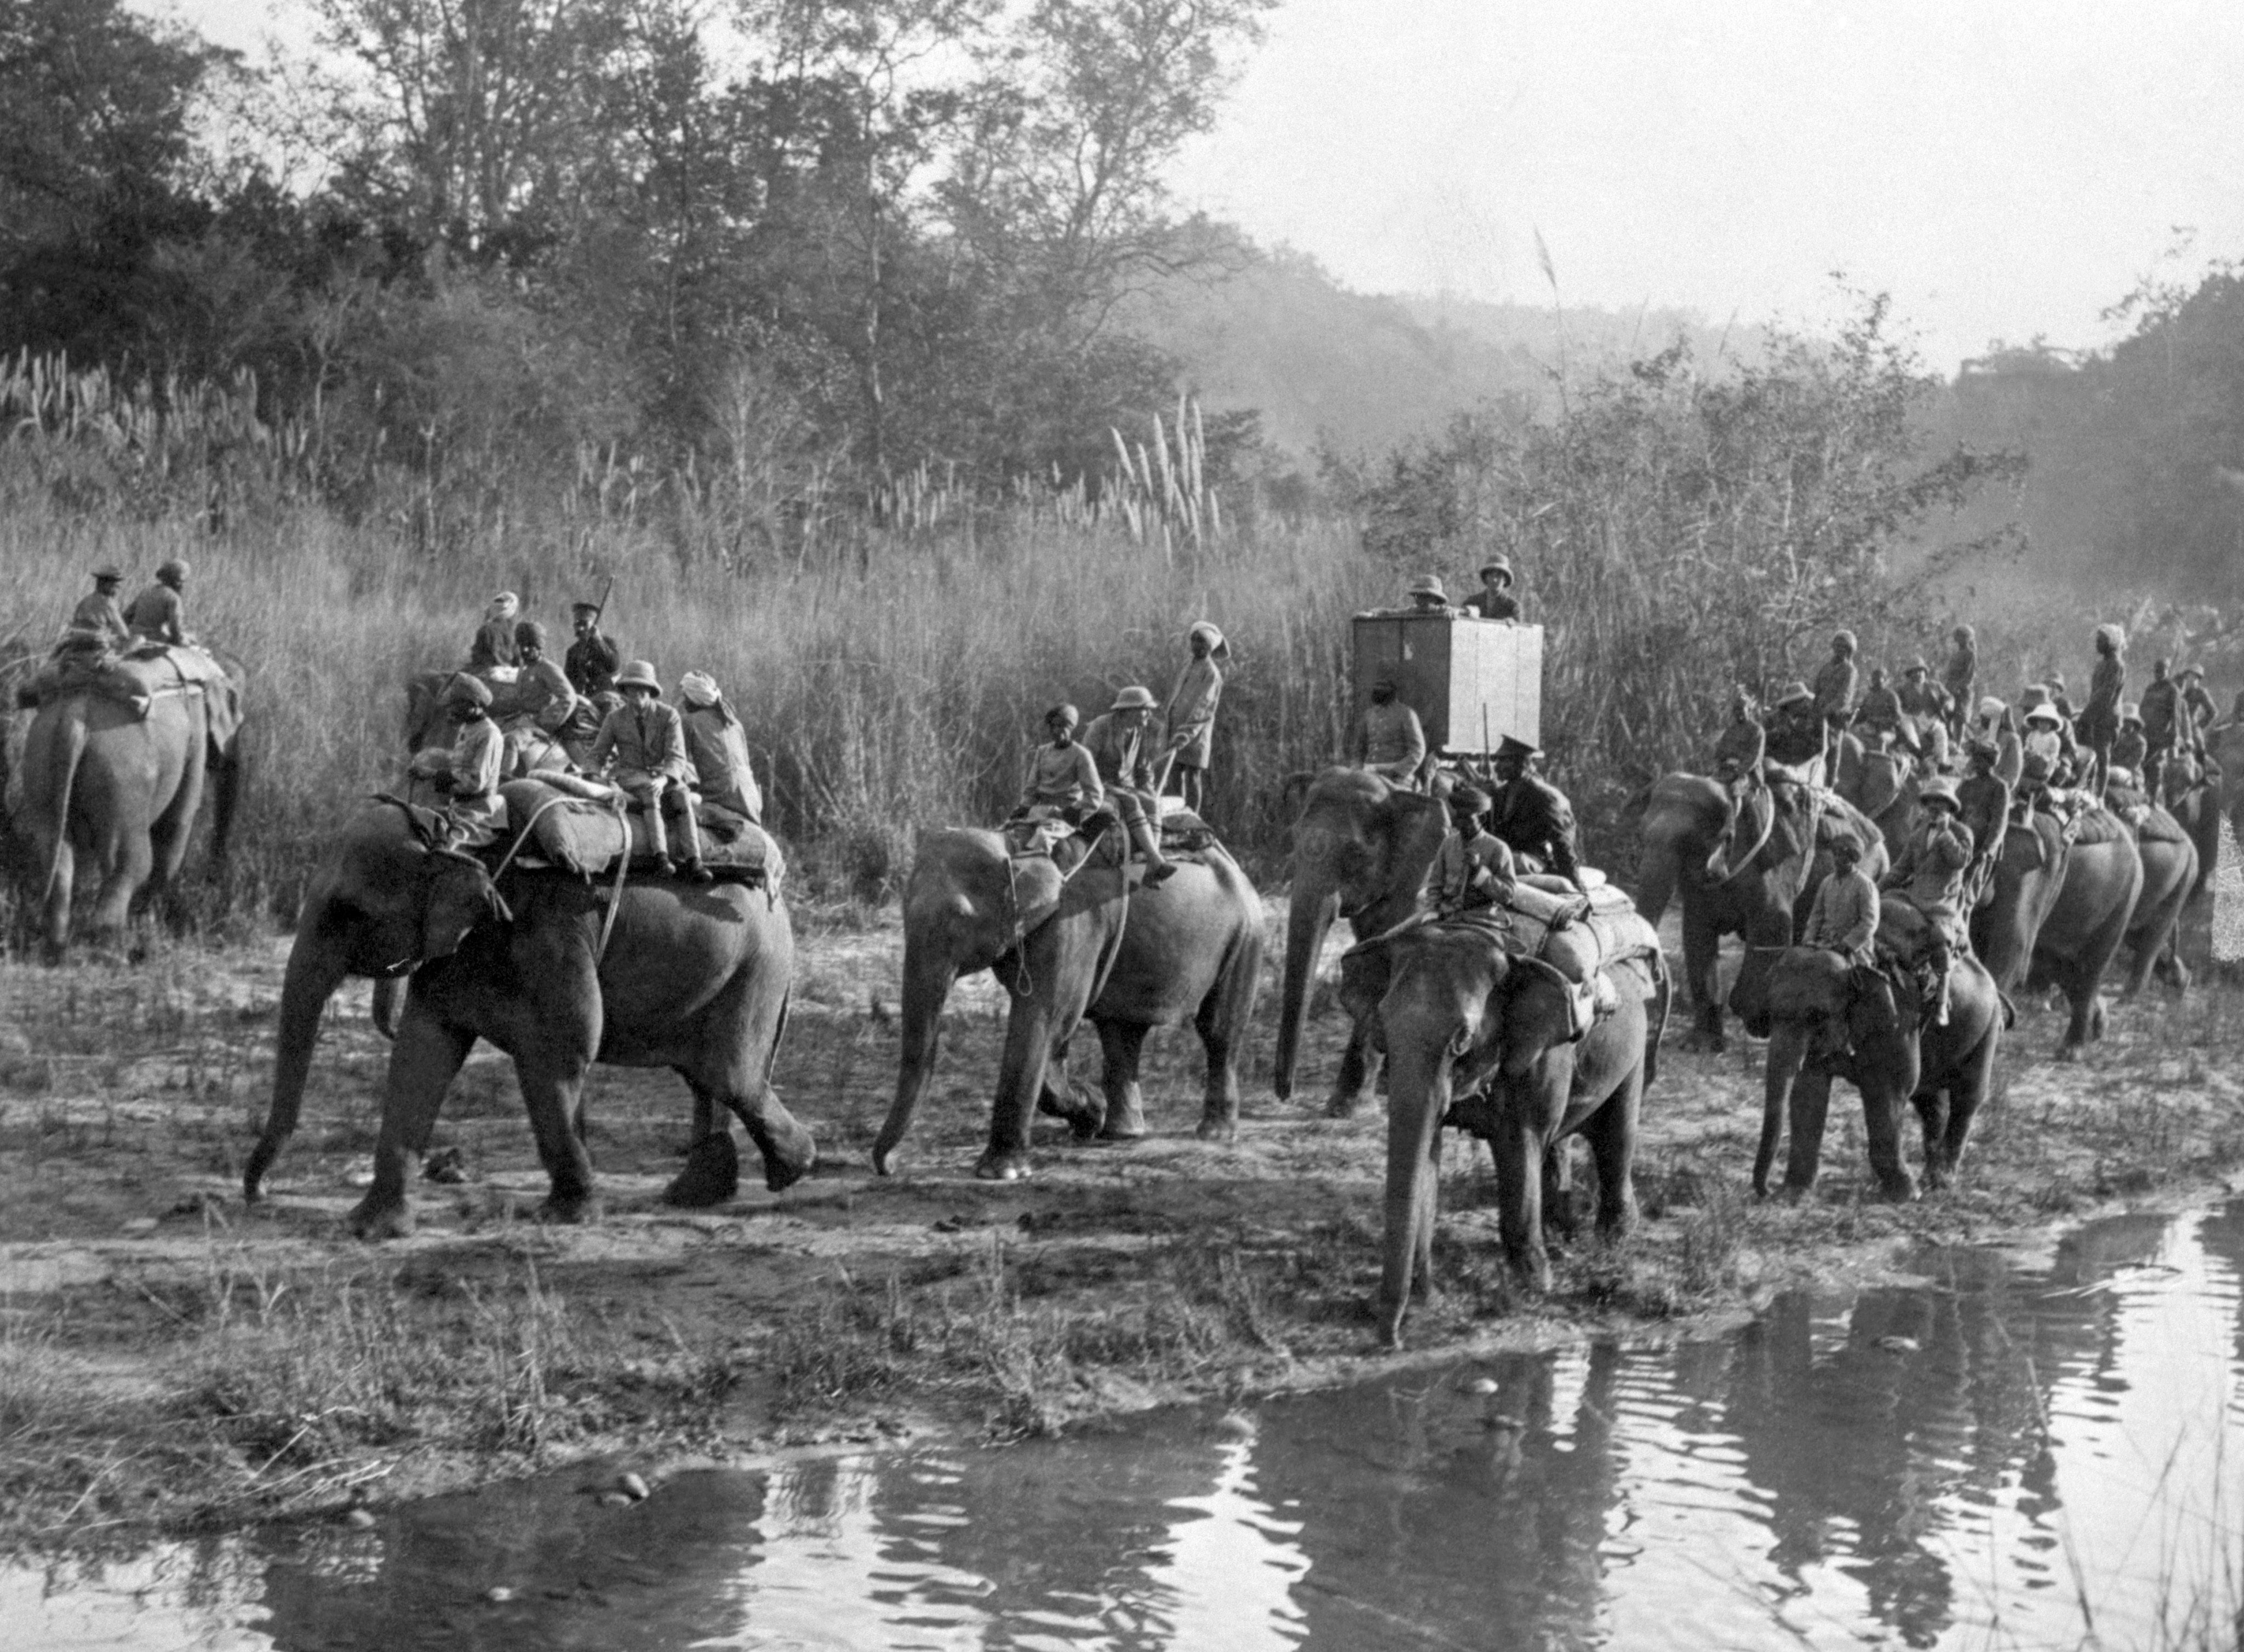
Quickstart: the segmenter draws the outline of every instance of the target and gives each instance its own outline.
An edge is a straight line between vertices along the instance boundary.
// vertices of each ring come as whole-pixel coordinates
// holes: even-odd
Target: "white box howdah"
[[[1357,711],[1369,703],[1372,685],[1384,677],[1396,681],[1397,696],[1416,711],[1430,745],[1460,755],[1491,753],[1508,735],[1539,747],[1543,627],[1452,614],[1360,614],[1353,620],[1353,694]]]

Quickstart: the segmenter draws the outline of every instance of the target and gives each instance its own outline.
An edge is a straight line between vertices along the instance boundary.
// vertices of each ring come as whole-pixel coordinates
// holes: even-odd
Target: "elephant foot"
[[[599,1200],[591,1192],[581,1192],[564,1195],[557,1191],[551,1194],[538,1207],[535,1218],[541,1222],[564,1225],[586,1225],[598,1221],[602,1213]]]
[[[1000,1150],[994,1148],[985,1151],[975,1167],[974,1174],[978,1180],[1011,1181],[1027,1179],[1033,1172],[1027,1152],[1015,1149]]]
[[[763,1147],[766,1188],[774,1193],[783,1191],[809,1174],[817,1163],[817,1153],[812,1131],[797,1122],[785,1136],[775,1134]]]
[[[1335,1093],[1328,1100],[1324,1114],[1329,1119],[1342,1120],[1354,1118],[1362,1108],[1363,1099],[1360,1093]]]
[[[1512,1259],[1511,1270],[1515,1283],[1522,1292],[1533,1296],[1547,1296],[1551,1289],[1551,1276],[1547,1256],[1538,1254],[1531,1257]]]
[[[2082,1044],[2068,1041],[2059,1046],[2055,1054],[2055,1060],[2061,1064],[2072,1064],[2079,1061],[2084,1047]]]
[[[1719,1031],[1710,1031],[1702,1027],[1693,1027],[1682,1037],[1679,1043],[1680,1049],[1686,1053],[1719,1054],[1724,1053],[1727,1046],[1725,1036]]]
[[[414,1231],[415,1219],[409,1208],[402,1199],[394,1196],[378,1200],[371,1192],[353,1209],[347,1219],[348,1229],[359,1239],[372,1242],[406,1237]]]
[[[1104,1134],[1106,1119],[1104,1105],[1097,1108],[1065,1115],[1069,1122],[1071,1139],[1078,1143],[1087,1143],[1100,1138]]]
[[[1918,1189],[1913,1178],[1905,1174],[1897,1177],[1880,1179],[1880,1197],[1882,1202],[1892,1203],[1906,1203],[1915,1202],[1918,1196]]]
[[[1098,1140],[1109,1142],[1134,1141],[1146,1136],[1148,1132],[1142,1108],[1132,1101],[1118,1109],[1109,1107],[1096,1134]]]
[[[1195,1131],[1196,1137],[1202,1141],[1230,1144],[1237,1141],[1238,1128],[1235,1111],[1210,1110],[1205,1113]]]
[[[1402,1347],[1402,1327],[1407,1316],[1407,1303],[1389,1301],[1382,1296],[1377,1304],[1376,1312],[1378,1339],[1384,1347],[1396,1351]]]
[[[666,1204],[683,1208],[706,1208],[725,1203],[735,1196],[739,1185],[739,1155],[728,1131],[715,1131],[697,1140],[688,1150],[687,1163],[665,1189],[661,1198]]]

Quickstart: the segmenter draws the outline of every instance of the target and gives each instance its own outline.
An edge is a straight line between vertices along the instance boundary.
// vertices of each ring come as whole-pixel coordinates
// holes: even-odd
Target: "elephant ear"
[[[1412,894],[1423,887],[1449,830],[1447,809],[1438,799],[1423,794],[1397,790],[1380,805],[1378,823],[1381,848],[1376,876],[1381,898]]]
[[[451,850],[431,850],[423,866],[419,957],[423,962],[452,956],[476,926],[488,917],[506,917],[505,909],[486,870],[470,856]]]
[[[1356,944],[1343,955],[1341,963],[1340,999],[1355,1025],[1366,1025],[1384,999],[1392,979],[1392,948],[1397,942],[1383,938]]]

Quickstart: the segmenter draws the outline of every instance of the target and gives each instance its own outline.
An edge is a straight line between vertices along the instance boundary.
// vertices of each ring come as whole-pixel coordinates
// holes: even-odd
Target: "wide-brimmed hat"
[[[1930,667],[1924,658],[1918,656],[1910,660],[1904,668],[1904,674],[1929,674]]]
[[[1449,805],[1454,810],[1462,809],[1472,816],[1484,814],[1493,802],[1489,794],[1470,784],[1460,783],[1452,787],[1448,796]]]
[[[1188,640],[1207,639],[1210,654],[1224,654],[1228,653],[1227,641],[1220,628],[1211,622],[1201,620],[1193,624],[1187,632]]]
[[[2035,705],[2025,713],[2024,720],[2030,723],[2044,722],[2061,726],[2064,720],[2062,715],[2053,705],[2045,701]]]
[[[2193,662],[2183,666],[2176,674],[2178,678],[2184,679],[2196,677],[2201,680],[2206,675],[2202,667]]]
[[[1494,755],[1497,759],[1511,758],[1524,761],[1542,755],[1539,748],[1513,735],[1506,735],[1500,742]]]
[[[1501,573],[1508,584],[1513,578],[1512,567],[1507,557],[1498,553],[1492,554],[1483,562],[1477,572],[1484,579],[1490,573]]]
[[[121,582],[125,577],[123,571],[116,564],[106,564],[92,571],[91,578],[98,582]]]
[[[1835,648],[1843,647],[1850,650],[1855,649],[1857,646],[1857,639],[1850,629],[1842,628],[1834,633],[1831,640]]]
[[[465,704],[487,708],[492,702],[492,693],[488,685],[480,678],[468,673],[457,673],[447,682],[443,695],[444,703],[456,705]]]
[[[1122,689],[1117,695],[1110,709],[1115,711],[1135,709],[1152,710],[1156,708],[1157,701],[1149,689],[1140,685],[1132,685]]]
[[[1961,804],[1955,781],[1947,775],[1935,775],[1920,782],[1918,796],[1920,803],[1943,802],[1960,811]]]
[[[190,564],[184,559],[171,559],[161,563],[156,570],[156,578],[160,581],[175,584],[187,577],[192,571]]]
[[[547,637],[544,626],[540,622],[533,620],[520,620],[515,626],[515,639],[518,647],[534,647],[543,651],[547,646]]]
[[[1048,725],[1055,721],[1062,721],[1071,728],[1079,726],[1081,719],[1078,708],[1071,703],[1062,702],[1049,708],[1044,717],[1044,723]]]
[[[714,706],[721,703],[721,691],[713,676],[704,672],[689,671],[682,674],[679,683],[680,698],[686,704],[700,706]]]
[[[618,690],[635,687],[648,688],[659,698],[662,695],[663,690],[652,662],[642,660],[629,662],[614,680]]]
[[[1780,709],[1803,702],[1812,703],[1816,697],[1805,683],[1795,680],[1786,685],[1774,701],[1774,708]]]
[[[2142,719],[2139,702],[2123,702],[2120,710],[2120,721],[2123,725],[2129,723],[2140,723]]]
[[[1434,574],[1424,574],[1415,579],[1409,586],[1408,594],[1413,597],[1430,596],[1447,601],[1446,591],[1440,579]]]
[[[1973,626],[1968,624],[1957,626],[1951,634],[1953,639],[1961,641],[1976,641],[1976,633]]]

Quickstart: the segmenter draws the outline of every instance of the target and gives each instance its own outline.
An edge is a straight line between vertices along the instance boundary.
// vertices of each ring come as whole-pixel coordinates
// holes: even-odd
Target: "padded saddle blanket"
[[[206,685],[225,685],[227,676],[219,662],[198,647],[149,646],[127,654],[71,653],[48,659],[20,694],[30,706],[40,706],[76,693],[91,692],[129,708],[144,718],[155,697],[166,694],[200,693]]]
[[[1173,860],[1203,859],[1205,850],[1222,846],[1211,828],[1194,812],[1183,807],[1179,800],[1164,797],[1159,840],[1164,857]],[[998,829],[1010,854],[1017,858],[1051,856],[1059,843],[1078,835],[1076,828],[1058,815],[1009,820]]]
[[[499,790],[507,805],[510,827],[502,842],[510,846],[525,830],[529,837],[516,857],[517,863],[552,866],[592,878],[607,875],[627,844],[635,868],[650,856],[648,825],[642,811],[619,809],[612,789],[569,775],[506,782]],[[776,889],[784,875],[784,858],[777,843],[765,831],[729,810],[705,802],[696,805],[706,867],[721,878]]]

